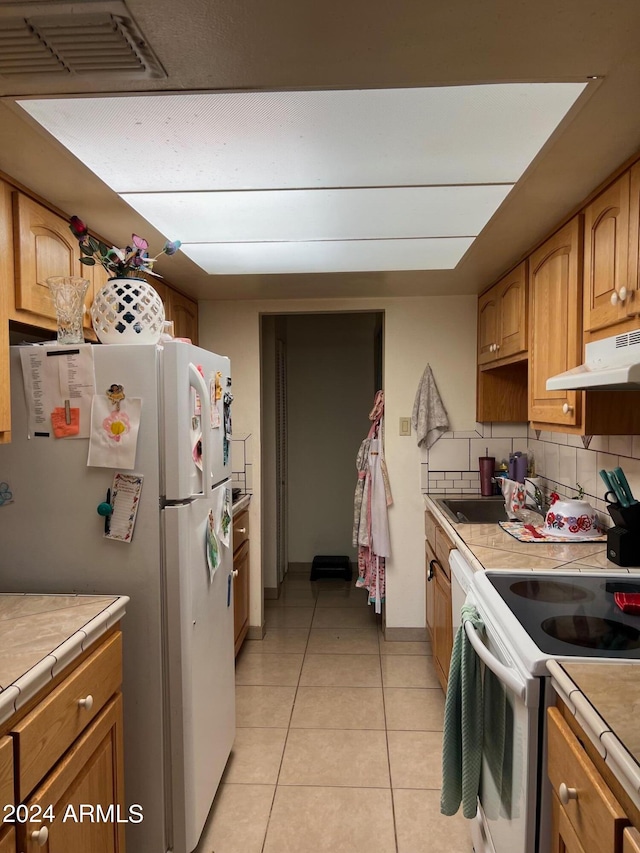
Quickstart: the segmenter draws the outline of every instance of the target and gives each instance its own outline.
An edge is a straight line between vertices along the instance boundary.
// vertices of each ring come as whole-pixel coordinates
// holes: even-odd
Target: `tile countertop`
[[[91,644],[117,622],[124,614],[129,598],[125,596],[79,595],[0,594],[0,723],[4,722]]]
[[[612,662],[593,662],[579,663],[549,660],[547,667],[552,676],[553,686],[582,727],[635,805],[640,809],[640,730],[637,723],[640,706],[640,684],[638,664]]]
[[[454,541],[457,547],[475,571],[503,569],[541,571],[547,570],[568,571],[609,571],[617,573],[640,572],[640,567],[630,569],[621,567],[606,558],[606,542],[584,543],[531,543],[521,542],[509,534],[496,523],[486,524],[453,523],[435,503],[435,499],[445,495],[424,495],[425,507],[431,512]]]
[[[232,504],[232,517],[238,514],[249,506],[251,500],[252,494],[245,494],[239,498],[236,502]]]

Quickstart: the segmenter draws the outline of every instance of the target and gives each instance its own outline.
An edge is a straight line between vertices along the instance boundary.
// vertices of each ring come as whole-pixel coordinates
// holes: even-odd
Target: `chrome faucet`
[[[536,508],[535,510],[544,516],[548,508],[545,504],[544,496],[539,487],[528,478],[524,479],[526,495],[530,498],[532,498]],[[534,491],[533,494],[526,490],[527,482],[533,487]],[[533,509],[533,506],[528,508]]]

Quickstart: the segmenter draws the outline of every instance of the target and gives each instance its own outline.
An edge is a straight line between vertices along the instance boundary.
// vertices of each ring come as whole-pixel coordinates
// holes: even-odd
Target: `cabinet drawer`
[[[19,801],[24,800],[27,796],[118,689],[121,683],[121,668],[122,644],[121,633],[117,632],[105,642],[12,729],[17,747],[17,762],[16,773]],[[93,702],[90,708],[79,705],[79,700],[92,696]]]
[[[548,708],[548,775],[555,794],[559,799],[560,808],[570,822],[581,845],[591,853],[608,853],[621,849],[623,829],[629,822],[624,811],[589,758],[557,708]],[[560,789],[563,784],[568,788],[575,790],[575,796],[563,804]]]
[[[30,816],[50,806],[55,818],[52,822],[44,816],[42,822],[29,821],[18,826],[18,840],[20,853],[40,853],[44,848],[32,834],[46,826],[48,830],[46,853],[125,853],[124,822],[126,815],[122,777],[123,756],[122,747],[122,695],[116,694],[31,795],[25,804]],[[64,819],[67,808],[71,805],[78,816],[83,803],[101,807],[105,815],[111,810],[112,818],[92,821],[85,816],[84,820]]]
[[[242,545],[249,537],[249,513],[245,509],[238,517],[233,519],[233,550],[235,554]]]
[[[13,740],[9,737],[4,737],[0,739],[0,810],[2,810],[0,820],[5,817],[4,806],[9,805],[14,805],[14,783],[13,760]]]

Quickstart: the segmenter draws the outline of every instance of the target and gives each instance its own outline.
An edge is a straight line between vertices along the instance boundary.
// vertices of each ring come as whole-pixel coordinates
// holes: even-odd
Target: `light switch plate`
[[[399,436],[411,436],[411,417],[400,417],[399,422]]]

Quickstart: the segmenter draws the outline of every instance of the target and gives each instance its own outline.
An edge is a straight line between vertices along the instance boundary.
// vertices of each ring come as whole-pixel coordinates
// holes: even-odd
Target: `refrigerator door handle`
[[[202,423],[206,426],[202,430],[202,494],[209,496],[212,488],[212,469],[210,427],[211,422],[210,403],[210,396],[203,377],[193,363],[189,363],[189,380],[191,387],[200,395],[201,413]]]

